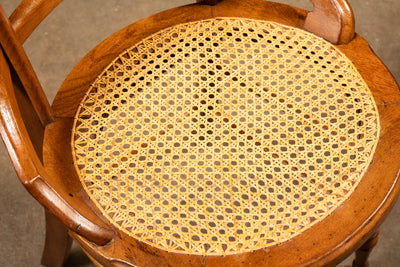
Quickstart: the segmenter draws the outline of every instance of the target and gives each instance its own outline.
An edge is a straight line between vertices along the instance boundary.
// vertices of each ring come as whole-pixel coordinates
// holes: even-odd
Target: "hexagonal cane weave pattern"
[[[119,56],[97,79],[88,91],[76,115],[72,143],[74,162],[84,188],[105,217],[118,228],[134,238],[151,245],[169,251],[193,254],[222,255],[251,251],[286,241],[324,219],[346,200],[359,183],[371,160],[379,135],[379,116],[369,89],[351,62],[330,43],[305,31],[271,22],[237,18],[218,18],[174,26],[152,35]]]

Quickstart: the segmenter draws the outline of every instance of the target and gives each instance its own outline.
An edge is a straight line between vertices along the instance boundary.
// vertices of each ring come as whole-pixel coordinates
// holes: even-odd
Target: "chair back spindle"
[[[1,6],[0,8],[0,27],[3,29],[0,32],[0,44],[11,65],[15,71],[19,78],[34,108],[37,115],[38,115],[42,125],[44,127],[49,123],[53,121],[53,115],[48,101],[38,79],[28,58],[21,44],[18,40],[7,16]]]

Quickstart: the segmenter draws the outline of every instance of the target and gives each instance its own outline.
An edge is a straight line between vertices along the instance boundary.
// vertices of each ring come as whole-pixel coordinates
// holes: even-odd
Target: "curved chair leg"
[[[368,258],[371,252],[377,243],[378,241],[379,230],[374,235],[363,244],[356,252],[356,256],[354,261],[353,262],[353,267],[367,267],[369,266],[368,262]]]
[[[42,265],[48,267],[62,267],[70,251],[72,243],[72,239],[68,234],[67,228],[53,215],[46,209],[45,210],[46,232],[46,236],[44,249],[42,257]]]

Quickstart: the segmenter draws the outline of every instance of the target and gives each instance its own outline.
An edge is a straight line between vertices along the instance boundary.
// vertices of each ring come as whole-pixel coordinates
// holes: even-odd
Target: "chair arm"
[[[114,236],[114,232],[99,218],[88,207],[84,209],[88,213],[88,217],[84,216],[75,209],[64,199],[46,182],[44,178],[47,174],[34,148],[20,113],[13,89],[9,67],[0,46],[0,131],[1,135],[17,173],[21,181],[26,188],[37,200],[71,230],[76,232],[91,241],[99,245],[103,245],[111,241]]]

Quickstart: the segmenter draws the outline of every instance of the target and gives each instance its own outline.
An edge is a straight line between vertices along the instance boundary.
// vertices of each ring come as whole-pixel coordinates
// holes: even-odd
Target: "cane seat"
[[[75,166],[85,190],[105,217],[115,226],[129,235],[152,246],[175,252],[206,255],[221,255],[243,253],[281,243],[288,240],[321,221],[344,202],[357,186],[370,163],[378,140],[380,127],[376,104],[368,87],[350,60],[330,43],[302,30],[272,22],[237,18],[217,18],[178,25],[155,33],[121,54],[99,75],[82,100],[74,121],[72,145]]]

